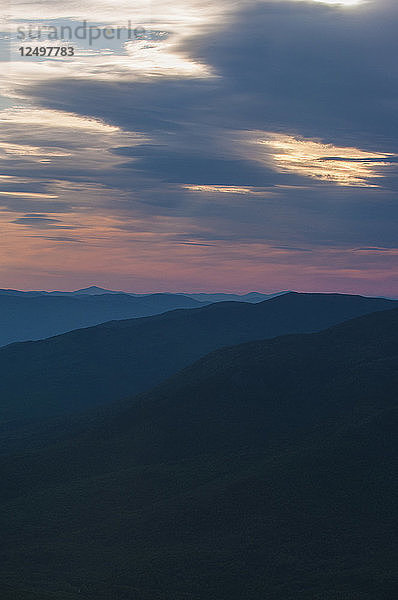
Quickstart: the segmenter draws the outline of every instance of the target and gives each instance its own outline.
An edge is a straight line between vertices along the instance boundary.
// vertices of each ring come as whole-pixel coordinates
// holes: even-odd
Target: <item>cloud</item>
[[[272,1],[217,2],[207,6],[200,2],[156,2],[152,2],[152,27],[171,33],[164,44],[139,43],[112,49],[110,54],[80,54],[75,62],[19,62],[6,77],[6,92],[14,96],[15,107],[1,110],[0,169],[12,179],[0,179],[0,201],[3,223],[13,221],[39,232],[30,244],[51,244],[53,255],[58,242],[62,256],[65,239],[40,235],[40,228],[82,226],[78,236],[85,244],[71,245],[66,272],[85,270],[93,280],[96,271],[114,270],[120,278],[136,272],[142,284],[154,285],[166,275],[193,287],[183,261],[188,261],[198,282],[215,281],[220,275],[249,283],[270,276],[276,287],[293,287],[300,274],[307,282],[332,286],[355,280],[362,291],[386,273],[383,257],[391,270],[395,259],[398,133],[396,3],[382,0],[349,8],[324,2]],[[82,19],[89,15],[94,3],[42,1],[29,8],[33,17]],[[98,21],[116,25],[139,16],[131,2],[119,2],[117,14],[111,0],[95,1]],[[17,2],[16,21],[28,10],[26,2]],[[391,252],[365,251],[357,248],[390,248]],[[107,255],[103,265],[98,264],[98,255]]]
[[[30,213],[11,221],[11,223],[25,226],[30,227],[37,229],[70,229],[74,227],[72,227],[65,225],[64,226],[62,221],[58,219],[52,218],[42,214],[38,214]]]
[[[42,239],[47,240],[52,242],[61,243],[84,244],[83,240],[75,238],[76,237],[55,236],[35,236]]]
[[[325,144],[318,141],[267,132],[258,133],[259,138],[255,140],[256,146],[261,145],[265,147],[265,160],[271,161],[279,172],[294,173],[322,181],[334,182],[341,186],[377,187],[376,179],[384,176],[383,168],[391,166],[398,156],[391,153],[366,152],[357,148],[343,147],[336,147],[331,144]]]

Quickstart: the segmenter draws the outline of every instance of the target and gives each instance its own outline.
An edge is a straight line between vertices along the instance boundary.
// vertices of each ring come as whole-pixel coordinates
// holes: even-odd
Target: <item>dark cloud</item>
[[[60,236],[35,236],[36,238],[39,237],[39,238],[54,242],[69,243],[76,244],[80,244],[84,243],[83,240],[76,238]]]
[[[71,212],[72,208],[71,204],[67,203],[63,201],[47,199],[43,198],[39,199],[25,198],[20,198],[13,196],[0,196],[0,211],[2,210],[19,213],[24,213],[30,210],[35,210],[39,211],[44,209],[51,213],[62,213]]]
[[[266,186],[272,184],[297,182],[295,177],[279,175],[267,168],[249,161],[226,159],[215,156],[205,156],[188,152],[176,152],[164,150],[160,152],[155,149],[148,155],[139,157],[136,162],[126,163],[123,167],[144,171],[152,174],[154,178],[160,178],[170,183],[237,186]]]
[[[397,96],[398,90],[397,70],[398,40],[396,25],[398,18],[398,6],[396,2],[386,2],[382,0],[342,12],[322,4],[290,2],[253,3],[251,7],[246,7],[225,30],[206,40],[197,40],[196,56],[210,62],[223,77],[224,97],[230,99],[215,107],[214,114],[223,114],[223,120],[238,118],[244,127],[295,131],[303,135],[318,136],[335,142],[360,143],[385,150],[397,148],[398,116]]]
[[[220,29],[187,41],[185,49],[191,56],[212,66],[220,78],[212,80],[171,80],[166,78],[149,82],[122,83],[118,82],[55,81],[44,88],[33,87],[31,93],[45,105],[105,118],[109,122],[132,130],[180,133],[184,131],[194,116],[195,128],[203,125],[229,128],[287,130],[310,136],[318,136],[337,142],[360,142],[385,149],[396,148],[397,128],[397,71],[398,39],[396,28],[398,4],[382,1],[343,12],[332,7],[311,2],[255,2],[248,4]]]
[[[12,221],[13,225],[14,224],[22,225],[38,229],[73,229],[75,228],[67,225],[63,225],[61,220],[48,217],[42,214],[33,214],[27,214]]]
[[[312,249],[296,247],[292,246],[273,246],[273,248],[277,249],[290,251],[293,252],[310,252],[314,251]]]

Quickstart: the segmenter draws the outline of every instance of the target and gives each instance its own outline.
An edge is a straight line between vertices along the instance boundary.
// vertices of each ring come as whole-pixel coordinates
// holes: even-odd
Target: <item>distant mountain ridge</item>
[[[119,291],[108,290],[97,286],[91,286],[89,287],[73,291],[43,291],[45,290],[24,291],[12,289],[0,289],[0,295],[33,297],[42,296],[77,296],[92,295],[115,294],[123,294],[135,296],[135,294]],[[150,294],[141,294],[145,296]]]
[[[112,320],[119,320],[149,316],[180,308],[197,308],[211,303],[223,301],[260,302],[278,295],[267,295],[254,292],[241,296],[230,294],[193,294],[189,295],[168,293],[137,294],[107,290],[96,286],[92,286],[72,292],[59,292],[0,290],[0,347],[15,342],[38,340],[81,328],[92,326]]]
[[[32,295],[0,295],[0,347],[15,342],[42,339],[84,327],[92,326],[112,320],[143,317],[157,314],[179,308],[193,308],[202,307],[204,303],[182,295],[162,294],[156,294],[135,297],[127,294],[93,294],[89,293],[80,295]]]
[[[151,600],[183,600],[189,599],[246,600],[392,600],[397,582],[396,548],[397,446],[398,414],[396,392],[398,385],[398,309],[372,313],[315,334],[296,334],[229,347],[212,352],[148,393],[71,424],[59,424],[46,441],[38,430],[36,446],[29,443],[15,455],[4,453],[0,460],[2,481],[7,483],[0,492],[3,559],[0,565],[6,600],[66,599],[105,600],[112,598]]]
[[[257,303],[269,299],[288,293],[289,292],[284,291],[280,292],[268,294],[257,292],[251,292],[244,294],[222,293],[185,293],[185,295],[200,301],[209,302],[213,303],[218,302],[232,301]]]
[[[139,294],[131,292],[109,290],[96,286],[92,286],[74,291],[23,291],[8,289],[0,289],[0,295],[33,297],[42,296],[71,296],[76,297],[87,296],[110,295],[126,295],[136,297],[143,297],[152,295],[179,296],[188,297],[201,302],[211,303],[216,302],[227,301],[258,302],[281,295],[288,292],[277,292],[268,294],[257,292],[251,292],[243,294],[227,293],[199,293],[185,292],[181,293],[177,292],[160,292],[148,294]]]
[[[354,317],[397,306],[397,302],[381,299],[373,299],[356,296],[291,293],[256,304],[230,302],[213,304],[197,309],[177,310],[150,317],[108,323],[95,327],[79,330],[41,341],[16,344],[0,349],[0,422],[32,417],[37,418],[78,411],[145,391],[164,380],[209,352],[225,346],[292,333],[304,333],[318,331]]]

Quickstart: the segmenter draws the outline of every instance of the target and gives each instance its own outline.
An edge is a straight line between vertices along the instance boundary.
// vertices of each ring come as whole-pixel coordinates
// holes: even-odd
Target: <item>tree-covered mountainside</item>
[[[107,323],[96,327],[75,331],[43,341],[16,344],[0,349],[0,422],[5,423],[14,419],[50,416],[66,412],[70,413],[145,391],[211,351],[224,346],[291,333],[313,332],[357,316],[397,306],[394,301],[334,294],[306,294],[290,293],[258,304],[240,303],[220,303],[193,310],[178,310],[151,317]],[[103,296],[104,301],[114,301],[114,296]]]
[[[371,314],[311,335],[292,335],[225,348],[211,353],[150,392],[96,414],[44,428],[19,443],[18,453],[4,450],[1,459],[2,486],[1,499],[2,559],[0,569],[5,597],[23,600],[106,599],[183,600],[297,600],[392,600],[397,588],[397,541],[396,537],[397,457],[398,309]]]

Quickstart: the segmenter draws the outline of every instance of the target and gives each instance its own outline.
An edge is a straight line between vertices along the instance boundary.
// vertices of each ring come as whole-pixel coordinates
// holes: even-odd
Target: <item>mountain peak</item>
[[[81,289],[77,290],[73,293],[77,295],[93,295],[106,294],[110,294],[125,293],[123,292],[118,292],[105,289],[94,285],[86,288]]]

